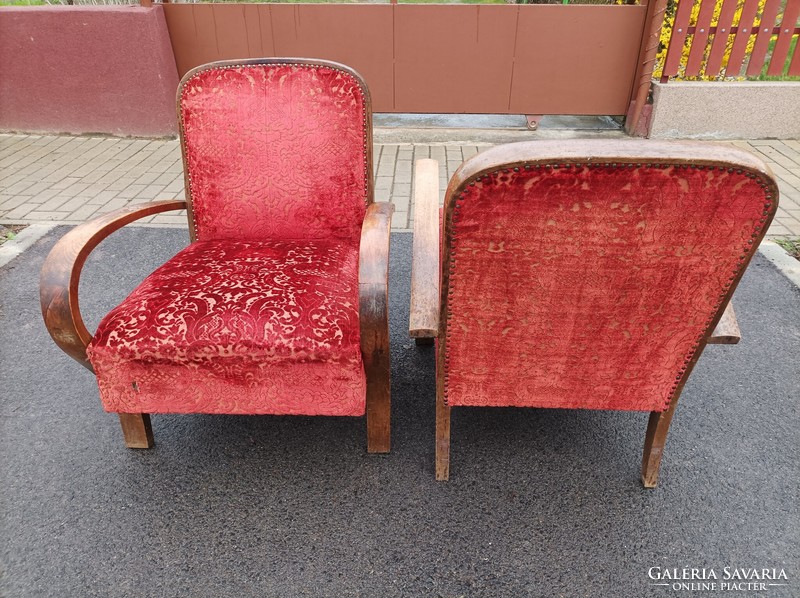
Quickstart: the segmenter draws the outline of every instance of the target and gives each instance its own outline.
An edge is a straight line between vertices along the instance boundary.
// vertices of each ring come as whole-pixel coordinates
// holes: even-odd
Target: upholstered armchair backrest
[[[367,203],[372,201],[372,165],[371,112],[368,91],[362,79],[346,66],[320,61],[270,59],[216,63],[200,67],[185,75],[178,92],[180,129],[194,239],[201,240],[232,238],[240,240],[301,240],[339,238],[357,242]]]
[[[445,399],[449,405],[493,405],[662,411],[667,406],[732,293],[775,211],[778,193],[773,179],[749,153],[717,146],[629,141],[586,142],[576,151],[556,142],[522,143],[492,149],[463,164],[448,188],[444,214],[441,330],[439,339]]]

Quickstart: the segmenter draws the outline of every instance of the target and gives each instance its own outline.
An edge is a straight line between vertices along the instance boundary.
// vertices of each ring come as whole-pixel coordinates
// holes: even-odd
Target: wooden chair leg
[[[373,363],[367,370],[367,449],[368,453],[390,453],[391,439],[390,361],[389,363],[388,349],[385,353],[385,359],[381,359],[379,363]]]
[[[142,414],[120,413],[118,414],[124,437],[125,443],[128,448],[145,449],[151,448],[154,444],[154,440],[150,418],[149,414]]]
[[[429,346],[434,344],[434,338],[430,337],[417,337],[413,340],[415,340],[415,344],[418,346]]]
[[[445,481],[449,479],[450,443],[450,407],[444,403],[443,392],[437,392],[436,407],[436,453],[435,457],[436,479],[440,481]]]
[[[661,412],[651,412],[648,424],[643,455],[641,477],[642,483],[645,488],[655,488],[657,484],[662,456],[669,429],[677,403],[677,398],[674,398],[668,410]]]

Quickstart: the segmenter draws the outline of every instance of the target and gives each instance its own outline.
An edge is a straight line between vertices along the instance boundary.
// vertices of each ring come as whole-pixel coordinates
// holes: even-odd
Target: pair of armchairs
[[[127,447],[148,449],[153,443],[149,413],[366,415],[368,452],[384,453],[390,450],[390,371],[388,329],[388,258],[392,204],[373,202],[371,109],[367,86],[352,69],[325,61],[296,59],[218,62],[192,70],[181,82],[177,100],[188,199],[127,207],[75,228],[56,244],[42,269],[41,308],[50,335],[65,352],[96,374],[104,409],[118,413]],[[417,162],[410,334],[422,344],[436,339],[436,477],[449,476],[450,409],[459,406],[517,406],[651,411],[642,466],[643,485],[655,487],[666,435],[680,392],[706,343],[737,343],[739,336],[730,298],[777,208],[777,187],[766,166],[745,152],[713,146],[625,141],[526,142],[493,148],[465,162],[449,183],[443,212],[438,209],[438,166],[431,159]],[[78,308],[78,281],[87,255],[109,234],[136,219],[174,209],[187,209],[191,244],[148,277],[89,334]]]

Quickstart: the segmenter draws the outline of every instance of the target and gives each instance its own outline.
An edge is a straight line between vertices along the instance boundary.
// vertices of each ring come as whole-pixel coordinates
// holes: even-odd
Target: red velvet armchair
[[[682,389],[707,343],[738,343],[739,332],[730,299],[777,209],[778,188],[767,166],[745,151],[714,145],[641,141],[578,140],[569,142],[528,142],[495,147],[465,162],[450,180],[441,217],[438,210],[438,167],[433,160],[417,161],[410,334],[420,342],[436,337],[436,479],[445,480],[449,477],[450,410],[459,406],[499,406],[650,411],[642,465],[643,486],[655,487],[668,430]]]
[[[184,77],[177,94],[187,199],[130,206],[77,227],[57,243],[45,262],[41,277],[41,307],[48,331],[63,351],[96,374],[104,410],[118,413],[128,448],[149,448],[153,443],[149,413],[366,415],[368,452],[390,451],[390,380],[388,334],[388,253],[392,204],[373,202],[371,105],[364,79],[346,66],[320,60],[269,59],[219,62],[198,67]],[[78,306],[78,282],[85,259],[103,238],[130,222],[159,212],[186,208],[191,244],[150,275],[123,302],[102,319],[94,336],[85,328]]]

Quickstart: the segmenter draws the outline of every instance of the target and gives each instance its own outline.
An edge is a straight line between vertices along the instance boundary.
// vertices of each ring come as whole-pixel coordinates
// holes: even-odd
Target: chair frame
[[[368,183],[365,201],[367,207],[362,226],[359,261],[359,313],[362,356],[367,384],[366,398],[367,448],[368,453],[389,453],[391,442],[390,363],[388,317],[388,267],[391,219],[394,207],[390,202],[374,202],[372,111],[369,91],[362,77],[352,69],[334,62],[296,58],[270,59],[220,61],[198,67],[187,73],[177,90],[179,99],[184,82],[197,73],[211,68],[259,65],[291,65],[332,68],[353,76],[360,84],[363,91],[366,169]],[[87,355],[87,348],[92,339],[80,313],[78,291],[81,272],[87,258],[102,240],[129,223],[161,212],[186,209],[191,243],[196,237],[191,201],[181,200],[167,200],[127,206],[77,226],[57,242],[46,259],[41,272],[40,285],[40,300],[43,318],[48,331],[55,342],[64,352],[90,371],[94,372]],[[126,445],[130,448],[151,448],[154,443],[150,415],[145,413],[118,413]],[[179,117],[186,194],[189,198],[190,181],[183,141],[183,123]]]
[[[654,488],[657,484],[661,460],[669,429],[681,392],[706,344],[738,344],[741,335],[731,300],[736,287],[765,234],[777,208],[779,192],[771,171],[762,161],[740,150],[717,145],[681,142],[586,140],[567,147],[561,142],[540,141],[516,143],[496,148],[490,157],[480,154],[465,162],[454,174],[447,188],[441,224],[438,211],[439,191],[437,162],[428,158],[415,163],[415,210],[409,335],[420,345],[431,344],[437,338],[436,413],[436,446],[435,468],[437,481],[449,479],[451,408],[444,402],[444,382],[449,268],[441,266],[449,263],[455,201],[465,186],[480,176],[502,169],[514,169],[536,164],[636,163],[645,165],[652,162],[733,168],[751,172],[766,181],[766,196],[772,198],[770,209],[764,215],[765,223],[759,237],[754,239],[750,250],[742,258],[742,264],[695,354],[683,373],[667,410],[650,412],[645,439],[640,480],[645,488]]]

